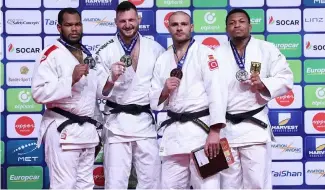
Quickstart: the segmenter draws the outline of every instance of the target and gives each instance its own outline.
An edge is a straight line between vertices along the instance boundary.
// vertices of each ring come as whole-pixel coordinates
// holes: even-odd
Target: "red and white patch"
[[[218,63],[216,59],[215,59],[213,55],[209,55],[209,59],[208,64],[211,71],[215,69],[218,69]]]
[[[67,136],[67,130],[65,130],[61,132],[60,137],[61,139],[65,140]]]
[[[56,45],[52,45],[47,51],[46,50],[40,61],[40,63],[41,63],[46,60],[50,53],[57,49],[58,47]]]

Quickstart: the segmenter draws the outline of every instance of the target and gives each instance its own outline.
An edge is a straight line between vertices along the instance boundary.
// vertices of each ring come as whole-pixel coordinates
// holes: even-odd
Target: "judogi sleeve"
[[[111,75],[111,71],[110,69],[112,62],[110,58],[109,51],[110,50],[106,47],[111,43],[115,43],[112,40],[107,42],[98,49],[95,54],[96,66],[98,70],[99,84],[97,90],[97,97],[105,99],[105,98],[110,97],[113,92],[115,84],[114,85],[107,96],[102,95],[102,91],[107,81],[109,75]]]
[[[37,60],[36,63],[32,79],[32,83],[31,88],[32,92],[32,96],[35,102],[42,104],[44,104],[55,101],[72,96],[72,91],[71,93],[72,85],[72,76],[63,77],[59,76],[58,71],[57,65],[55,57],[57,46],[53,45],[43,53],[41,58],[38,62]]]
[[[163,110],[167,103],[168,98],[163,102],[159,105],[158,106],[160,96],[162,91],[164,87],[164,82],[166,82],[162,80],[163,76],[163,72],[161,67],[164,62],[164,55],[161,55],[157,60],[154,67],[153,74],[151,81],[151,86],[149,94],[150,104],[152,110],[160,111]]]
[[[206,92],[208,97],[210,117],[210,126],[212,125],[221,123],[226,124],[226,118],[225,120],[227,105],[228,87],[225,79],[222,74],[226,72],[221,64],[219,64],[217,58],[216,53],[209,49],[205,50],[207,51],[201,53],[202,67],[202,75]]]
[[[268,77],[266,78],[262,78],[261,80],[270,93],[268,96],[268,94],[260,93],[263,98],[268,101],[272,99],[285,94],[293,88],[293,74],[287,62],[285,57],[273,44],[269,44],[270,61],[268,67]]]

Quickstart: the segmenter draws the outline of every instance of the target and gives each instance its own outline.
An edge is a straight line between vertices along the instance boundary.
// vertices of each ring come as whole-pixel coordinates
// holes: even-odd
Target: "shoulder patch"
[[[57,49],[58,47],[56,45],[52,45],[49,49],[46,50],[41,59],[40,62],[41,63],[46,60],[50,53]]]
[[[95,54],[99,54],[100,51],[106,47],[107,47],[107,45],[114,42],[114,40],[112,39],[110,40],[104,44],[97,50]]]

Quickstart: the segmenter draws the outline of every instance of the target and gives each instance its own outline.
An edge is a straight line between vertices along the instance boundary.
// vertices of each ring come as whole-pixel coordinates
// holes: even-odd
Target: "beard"
[[[67,43],[71,45],[75,45],[80,43],[82,36],[82,34],[79,35],[81,36],[77,39],[72,40],[69,38],[69,34],[67,38],[66,35],[62,34],[61,34],[60,37]]]

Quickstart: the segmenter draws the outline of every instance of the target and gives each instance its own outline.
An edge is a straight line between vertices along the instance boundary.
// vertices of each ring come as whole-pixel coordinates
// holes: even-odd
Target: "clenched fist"
[[[180,79],[179,79],[175,77],[171,77],[167,79],[165,83],[164,88],[163,90],[169,94],[173,92],[175,89],[179,87],[180,83]]]
[[[125,63],[121,62],[117,62],[111,65],[111,72],[112,78],[111,76],[112,82],[115,82],[119,77],[120,75],[121,77],[122,73],[123,75],[126,69],[126,67]]]
[[[72,86],[79,81],[82,77],[84,75],[86,76],[88,74],[89,70],[89,68],[87,64],[79,64],[77,65],[76,65],[73,71],[72,78]]]

